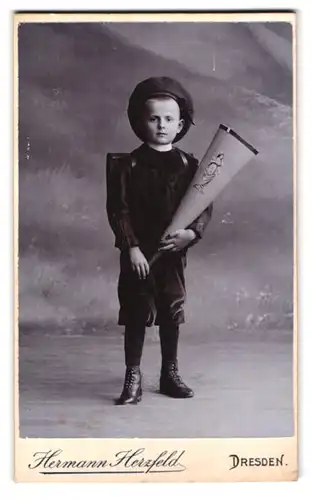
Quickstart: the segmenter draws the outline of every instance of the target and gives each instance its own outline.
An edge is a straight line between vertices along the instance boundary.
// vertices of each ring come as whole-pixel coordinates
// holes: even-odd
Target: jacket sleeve
[[[197,243],[203,236],[206,228],[212,217],[213,209],[213,203],[211,203],[191,224],[186,228],[194,231],[196,238],[187,246],[190,247]],[[198,160],[193,158],[192,167],[192,177],[194,176],[196,171],[198,167]]]
[[[197,237],[192,241],[192,245],[196,243],[203,237],[206,227],[210,221],[212,216],[213,208],[213,204],[211,203],[203,213],[190,224],[187,228],[188,229],[192,229]]]
[[[107,210],[108,220],[115,236],[115,246],[121,250],[128,249],[134,246],[138,246],[139,242],[134,232],[131,222],[127,197],[127,187],[131,170],[131,156],[128,154],[109,154],[107,156],[106,170],[107,188],[107,202],[106,206]]]

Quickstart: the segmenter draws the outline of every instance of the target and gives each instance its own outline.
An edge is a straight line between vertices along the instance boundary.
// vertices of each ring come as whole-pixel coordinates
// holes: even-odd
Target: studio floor
[[[114,400],[121,392],[124,374],[123,359],[123,337],[121,331],[81,334],[32,330],[20,334],[19,369],[19,392],[20,436],[32,438],[165,438],[274,437],[291,436],[293,432],[293,355],[292,334],[288,331],[205,331],[189,332],[186,325],[182,331],[179,349],[179,362],[181,375],[195,391],[195,397],[187,400],[175,400],[159,394],[158,387],[160,360],[157,331],[149,329],[147,334],[142,364],[144,392],[141,404],[121,407],[114,405]]]

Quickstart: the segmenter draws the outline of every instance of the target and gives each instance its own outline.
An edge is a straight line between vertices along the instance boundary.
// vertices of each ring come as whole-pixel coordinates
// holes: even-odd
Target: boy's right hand
[[[148,276],[149,272],[149,265],[147,260],[142,252],[138,246],[134,247],[129,248],[129,254],[131,266],[133,271],[137,273],[139,279],[144,279]]]

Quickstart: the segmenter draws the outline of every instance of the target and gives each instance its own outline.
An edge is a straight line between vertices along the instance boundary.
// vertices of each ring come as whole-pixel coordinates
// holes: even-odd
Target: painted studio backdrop
[[[20,435],[24,437],[243,437],[289,436],[293,433],[292,353],[293,345],[293,213],[292,36],[291,25],[282,23],[24,23],[19,28],[19,347]],[[143,357],[145,400],[131,410],[114,406],[113,400],[120,392],[124,376],[123,353],[123,329],[117,326],[118,301],[116,288],[119,256],[106,215],[105,161],[107,152],[129,152],[140,144],[128,124],[126,112],[129,97],[136,84],[145,78],[164,75],[178,79],[194,97],[195,125],[178,146],[201,159],[220,123],[227,123],[261,153],[234,178],[214,203],[214,213],[203,240],[188,253],[186,323],[181,329],[180,369],[197,394],[193,400],[174,401],[156,394],[159,371],[159,340],[156,328],[148,328]]]

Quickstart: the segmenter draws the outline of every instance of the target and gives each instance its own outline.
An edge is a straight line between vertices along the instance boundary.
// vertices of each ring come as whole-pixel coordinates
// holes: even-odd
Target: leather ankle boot
[[[186,386],[178,373],[178,367],[177,362],[167,362],[162,365],[160,380],[160,393],[164,394],[173,398],[189,398],[194,396],[193,390]]]
[[[117,405],[135,404],[141,401],[142,395],[142,388],[141,384],[142,380],[141,372],[139,367],[131,367],[126,369],[125,379],[124,384],[123,390],[120,397],[116,402]]]

